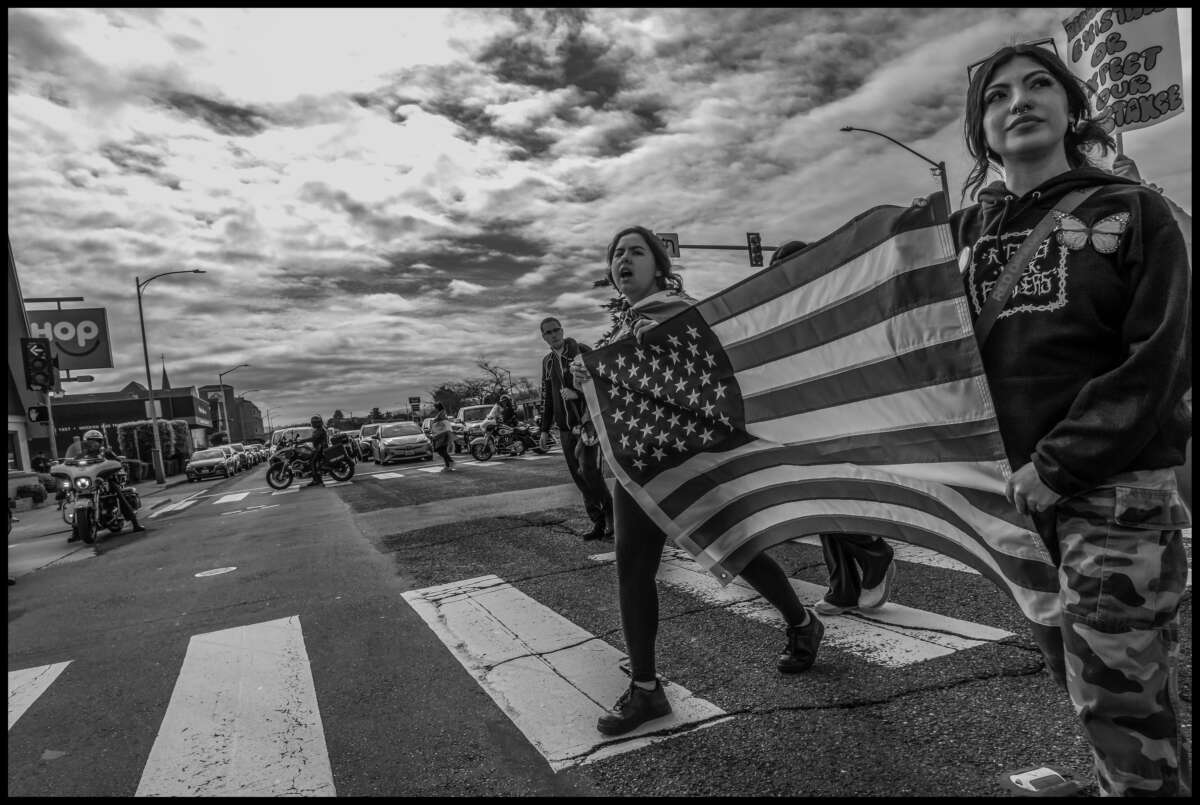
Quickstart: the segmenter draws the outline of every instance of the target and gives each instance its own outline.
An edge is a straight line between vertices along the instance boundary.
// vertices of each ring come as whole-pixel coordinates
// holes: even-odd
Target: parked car
[[[225,452],[218,447],[199,450],[193,453],[185,465],[185,472],[189,482],[196,482],[206,478],[220,477],[227,478],[232,474]]]
[[[237,443],[231,443],[229,446],[234,452],[242,470],[250,470],[254,465],[254,461],[243,443],[239,442]]]
[[[373,441],[373,457],[376,464],[386,465],[389,461],[415,459],[432,460],[433,456],[432,442],[422,431],[419,425],[413,422],[392,422],[381,425]]]
[[[230,445],[221,445],[216,448],[222,451],[226,458],[227,465],[230,469],[232,475],[241,472],[241,463],[236,454]]]

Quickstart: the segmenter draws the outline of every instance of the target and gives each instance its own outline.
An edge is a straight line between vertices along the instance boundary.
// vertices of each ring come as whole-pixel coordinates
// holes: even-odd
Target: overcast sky
[[[218,372],[249,363],[224,379],[271,413],[274,424],[379,408],[398,410],[444,381],[478,376],[480,358],[537,382],[544,345],[537,326],[545,315],[559,315],[569,334],[591,344],[607,327],[608,289],[593,289],[610,235],[627,223],[678,233],[683,243],[744,244],[746,231],[759,231],[768,247],[792,239],[814,241],[875,204],[906,204],[939,188],[925,162],[876,136],[838,131],[845,124],[877,129],[946,164],[955,208],[969,165],[961,134],[966,65],[1007,43],[1063,33],[1062,20],[1076,9],[608,9],[150,10],[9,9],[9,234],[25,297],[84,296],[70,307],[106,307],[116,368],[92,370],[95,383],[68,385],[69,391],[110,391],[144,377],[134,278],[196,267],[208,273],[158,278],[144,292],[146,328],[156,387],[163,354],[172,386],[215,384]],[[1191,211],[1191,11],[1182,9],[1185,113],[1125,137],[1125,148],[1146,176]],[[685,250],[678,262],[688,292],[702,299],[751,274],[745,252]]]

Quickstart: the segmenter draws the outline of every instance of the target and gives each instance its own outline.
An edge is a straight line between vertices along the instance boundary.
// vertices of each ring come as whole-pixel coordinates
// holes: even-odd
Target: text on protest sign
[[[1067,63],[1072,72],[1088,85],[1093,111],[1097,117],[1109,115],[1117,133],[1147,127],[1183,112],[1182,70],[1177,15],[1175,8],[1085,8],[1063,22],[1067,38]]]

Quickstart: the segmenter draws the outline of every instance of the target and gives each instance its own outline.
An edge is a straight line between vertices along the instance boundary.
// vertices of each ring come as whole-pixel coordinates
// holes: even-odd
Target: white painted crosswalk
[[[333,779],[308,658],[298,617],[291,617],[192,637],[167,710],[138,785],[136,796],[336,796]]]
[[[629,684],[615,671],[623,653],[496,577],[491,575],[404,593],[404,598],[556,771],[636,749],[699,728],[718,724],[725,712],[675,683],[663,687],[672,706],[672,714],[645,724],[614,742],[595,730],[596,721]]]

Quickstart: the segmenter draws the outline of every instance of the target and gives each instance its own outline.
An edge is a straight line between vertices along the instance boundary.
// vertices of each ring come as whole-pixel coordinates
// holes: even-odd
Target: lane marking
[[[602,735],[595,728],[596,720],[614,703],[630,683],[618,666],[624,654],[493,574],[401,594],[555,771],[631,751],[732,718],[719,708],[675,683],[663,686],[674,712],[617,738]],[[668,735],[650,734],[675,729],[682,731]]]
[[[287,489],[275,491],[271,493],[273,497],[274,496],[292,494],[296,493],[300,490],[296,487],[292,487]]]
[[[214,501],[213,500],[213,505],[217,505],[229,502],[234,502],[241,501],[251,493],[247,491],[245,492],[241,492],[226,494]]]
[[[153,519],[163,514],[175,512],[184,510],[195,504],[199,503],[199,499],[187,499],[174,504],[167,505],[151,513],[148,518]]]
[[[383,472],[381,473],[376,473],[363,477],[370,477],[383,479],[384,478],[390,479],[393,478],[401,478],[405,476],[397,472]]]
[[[871,664],[897,668],[925,661],[1012,636],[1009,632],[984,625],[924,611],[890,602],[870,614],[819,615],[826,628],[823,644],[853,653]],[[723,589],[717,580],[695,563],[684,550],[665,548],[657,579],[710,603],[729,606],[729,611],[754,620],[783,628],[783,616],[738,577]],[[827,587],[796,579],[789,580],[803,604],[811,608],[825,595]],[[589,557],[598,561],[614,561],[612,552]]]
[[[8,672],[8,729],[11,730],[13,726],[27,710],[49,687],[72,661],[68,661]]]
[[[168,706],[138,786],[135,796],[336,796],[327,749],[308,658],[298,616],[192,636]]]

